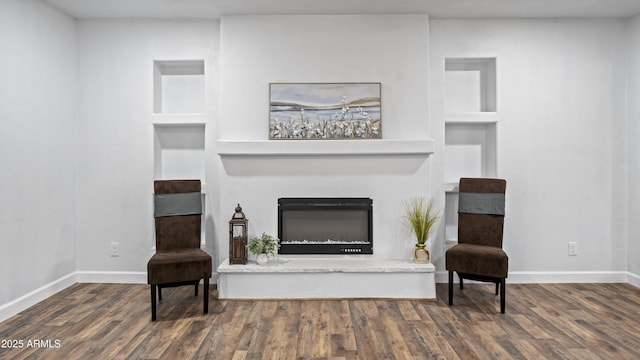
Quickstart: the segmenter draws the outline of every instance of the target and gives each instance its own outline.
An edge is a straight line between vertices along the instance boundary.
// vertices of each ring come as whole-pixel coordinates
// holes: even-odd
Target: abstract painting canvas
[[[269,139],[381,139],[381,83],[270,83],[270,100]]]

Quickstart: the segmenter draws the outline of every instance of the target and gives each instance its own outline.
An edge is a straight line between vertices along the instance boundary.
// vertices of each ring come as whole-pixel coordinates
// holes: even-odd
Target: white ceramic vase
[[[267,255],[263,253],[257,255],[257,259],[256,260],[259,265],[263,265],[267,263],[268,261]]]

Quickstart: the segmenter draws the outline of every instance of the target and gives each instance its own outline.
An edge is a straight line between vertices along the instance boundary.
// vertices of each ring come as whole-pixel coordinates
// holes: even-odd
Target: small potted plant
[[[414,249],[414,261],[418,263],[428,263],[430,259],[429,251],[426,247],[426,243],[430,235],[440,218],[440,211],[436,208],[432,198],[428,202],[421,198],[415,198],[405,204],[405,218],[409,226],[415,235],[417,243]]]
[[[255,236],[249,239],[247,246],[250,252],[257,256],[256,262],[261,265],[266,263],[268,260],[268,256],[275,256],[277,250],[280,246],[279,239],[263,232],[260,237]]]

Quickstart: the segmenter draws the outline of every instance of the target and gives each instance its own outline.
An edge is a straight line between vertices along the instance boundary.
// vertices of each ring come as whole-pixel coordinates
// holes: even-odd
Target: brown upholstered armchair
[[[209,280],[212,274],[212,260],[210,255],[200,249],[201,237],[201,216],[202,212],[201,197],[201,185],[199,180],[165,180],[154,182],[154,209],[156,240],[156,252],[147,263],[148,282],[151,286],[152,322],[156,320],[156,288],[160,302],[162,298],[162,288],[189,285],[195,285],[195,296],[197,296],[200,279],[204,279],[204,314],[208,313],[209,287]]]
[[[446,267],[448,271],[449,305],[453,305],[453,272],[458,273],[460,289],[463,290],[463,279],[491,282],[496,283],[496,295],[500,292],[500,312],[505,313],[505,283],[508,273],[508,255],[502,250],[504,217],[506,181],[501,179],[469,178],[461,178],[459,186],[458,226],[458,244],[452,247],[446,251]]]

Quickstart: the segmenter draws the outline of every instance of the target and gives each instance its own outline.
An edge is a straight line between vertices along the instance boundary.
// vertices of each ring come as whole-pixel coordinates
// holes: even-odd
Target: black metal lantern
[[[248,236],[247,235],[248,221],[239,204],[238,204],[232,217],[229,223],[229,264],[246,264],[247,260],[247,252],[246,248]]]

